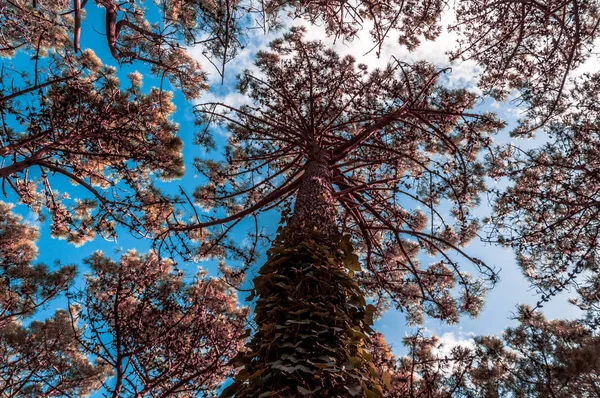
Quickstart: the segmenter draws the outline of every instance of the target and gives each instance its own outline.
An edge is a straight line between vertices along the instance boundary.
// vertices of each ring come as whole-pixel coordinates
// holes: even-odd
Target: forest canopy
[[[0,182],[0,395],[8,397],[505,397],[600,397],[600,80],[599,55],[600,1],[423,0],[350,1],[156,0],[0,0]]]

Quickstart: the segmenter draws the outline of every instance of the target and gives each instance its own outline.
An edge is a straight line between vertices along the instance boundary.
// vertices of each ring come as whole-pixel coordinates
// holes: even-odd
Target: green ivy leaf
[[[361,271],[361,268],[358,257],[356,254],[349,252],[351,253],[347,253],[344,263],[345,267],[352,271],[358,272]]]
[[[234,382],[223,390],[220,395],[219,398],[230,398],[234,396],[234,395],[241,383]]]
[[[391,379],[391,374],[388,372],[383,372],[382,379],[382,380],[385,385],[390,391],[392,390]]]
[[[359,385],[355,385],[351,386],[344,386],[345,389],[349,392],[351,396],[358,396],[361,394],[362,390],[361,386]]]

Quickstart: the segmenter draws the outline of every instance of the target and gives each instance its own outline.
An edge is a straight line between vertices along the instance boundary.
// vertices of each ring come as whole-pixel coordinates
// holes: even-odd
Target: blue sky
[[[444,336],[443,340],[451,344],[474,334],[498,334],[511,323],[510,319],[518,303],[534,304],[539,300],[517,268],[512,251],[500,247],[488,245],[476,240],[467,249],[468,253],[501,270],[500,281],[488,294],[484,311],[477,319],[463,318],[457,327],[430,320],[425,321],[425,327],[433,333]],[[106,255],[117,259],[120,251],[135,249],[143,253],[151,247],[149,242],[132,238],[123,230],[116,242],[109,242],[98,239],[76,248],[63,240],[51,239],[48,224],[41,224],[38,261],[50,264],[57,260],[64,264],[76,264],[80,266],[80,274],[86,271],[81,266],[82,260],[96,250],[102,250]],[[328,43],[344,54],[351,54],[371,67],[384,65],[392,56],[407,61],[426,59],[441,67],[448,66],[444,52],[453,46],[453,36],[446,32],[435,43],[427,43],[412,53],[400,48],[393,39],[387,41],[379,59],[373,54],[363,55],[364,49],[368,47],[368,38],[358,39],[351,43]],[[244,100],[235,91],[235,77],[238,72],[251,66],[253,55],[278,33],[267,36],[258,33],[249,39],[248,44],[237,59],[228,66],[224,85],[220,85],[220,77],[197,49],[193,50],[210,74],[211,89],[199,101],[206,102],[216,99],[236,104]],[[211,156],[192,144],[196,128],[192,112],[193,104],[184,100],[182,94],[175,92],[177,111],[173,119],[180,125],[180,135],[185,144],[183,151],[187,172],[183,179],[163,186],[170,192],[178,192],[180,184],[190,195],[194,187],[202,183],[202,179],[194,175],[193,158]],[[100,32],[104,32],[104,19],[100,11],[92,1],[86,7],[88,15],[83,27],[82,48],[92,48],[105,64],[116,64],[109,54],[107,44]],[[409,330],[405,325],[403,313],[391,309],[376,324],[376,328],[384,334],[396,353],[403,353],[402,339]],[[452,87],[474,86],[477,69],[472,63],[453,64],[453,69],[444,83]],[[550,318],[563,317],[571,318],[576,315],[575,309],[566,303],[567,292],[546,305],[542,311]],[[511,104],[499,104],[489,100],[480,105],[481,110],[495,111],[512,125],[519,114]],[[138,69],[144,76],[144,90],[158,83],[141,63],[120,69],[119,75],[124,79],[127,73]],[[263,215],[260,220],[266,231],[273,234],[279,220],[278,214],[272,211]],[[179,264],[192,275],[199,265],[214,275],[216,271],[214,260],[196,264]],[[324,38],[324,30],[318,27],[309,27],[308,39]],[[26,57],[18,57],[13,60],[18,66],[31,67]],[[16,208],[30,222],[36,221],[22,205]],[[66,300],[55,300],[46,312],[66,305]],[[68,191],[73,189],[67,179],[62,179],[57,187]],[[242,237],[250,224],[246,223],[236,230],[237,237]],[[497,139],[503,141],[509,140],[508,128]],[[484,216],[489,209],[484,205],[477,211]],[[9,202],[14,201],[14,196],[3,200]],[[531,142],[521,144],[530,147]]]

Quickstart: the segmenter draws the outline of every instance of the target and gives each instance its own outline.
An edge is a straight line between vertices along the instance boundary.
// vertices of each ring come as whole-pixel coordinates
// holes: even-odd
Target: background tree
[[[563,99],[572,84],[573,72],[594,54],[594,42],[599,35],[600,7],[598,1],[572,1],[556,0],[541,2],[535,0],[515,1],[505,0],[468,0],[458,2],[456,12],[457,22],[450,28],[460,32],[459,47],[450,53],[453,59],[473,59],[483,67],[482,76],[478,85],[494,98],[504,100],[514,89],[520,92],[520,100],[526,107],[525,115],[515,133],[529,135],[549,121],[553,115],[560,114],[564,109]]]
[[[58,309],[53,316],[41,321],[35,320],[24,327],[22,320],[27,319],[22,313],[7,315],[8,308],[2,307],[4,316],[0,325],[0,390],[8,397],[86,396],[102,387],[108,396],[181,397],[214,396],[215,390],[232,372],[230,362],[244,342],[247,310],[238,308],[235,295],[221,280],[206,278],[202,271],[192,281],[186,282],[171,260],[161,260],[153,253],[142,256],[134,252],[124,254],[118,264],[98,253],[86,260],[92,271],[86,278],[86,285],[80,290],[67,292],[71,302],[68,310]],[[38,284],[29,290],[40,289],[39,295],[57,294],[55,285],[75,269],[64,267],[42,280],[43,268],[39,266],[35,269]],[[33,295],[22,283],[23,301]],[[13,292],[3,289],[3,299]],[[65,293],[68,287],[60,285],[60,293]],[[12,277],[11,282],[16,285],[17,279]]]
[[[103,67],[93,53],[86,51],[76,60],[80,69],[72,73],[67,70],[61,71],[69,77],[63,81],[52,80],[42,89],[32,91],[27,89],[7,95],[2,102],[1,152],[3,162],[0,172],[4,194],[8,188],[13,190],[21,201],[42,217],[46,208],[52,217],[52,229],[55,236],[64,237],[78,245],[94,237],[96,232],[105,237],[114,237],[115,222],[128,226],[135,232],[144,234],[142,226],[145,217],[150,222],[153,210],[166,205],[152,186],[152,176],[167,180],[183,175],[182,142],[176,135],[177,128],[169,119],[174,107],[169,94],[153,90],[146,94],[141,91],[141,75],[130,74],[130,88],[122,89],[113,69]],[[52,175],[63,175],[89,192],[88,198],[70,198],[69,194],[59,192],[53,188]]]
[[[5,397],[18,397],[87,396],[101,386],[103,379],[110,375],[111,369],[101,361],[92,362],[75,337],[77,332],[73,330],[69,313],[63,310],[57,310],[53,316],[41,321],[34,321],[25,327],[17,321],[3,323],[0,328],[0,389]]]
[[[114,59],[123,64],[140,61],[150,66],[153,73],[167,78],[189,98],[196,98],[205,88],[206,73],[201,69],[200,63],[187,53],[182,45],[194,44],[194,38],[202,32],[213,32],[206,42],[219,41],[233,41],[231,37],[234,27],[227,34],[223,33],[220,24],[225,20],[226,10],[234,6],[222,4],[207,8],[197,2],[166,1],[155,4],[149,3],[150,9],[145,8],[139,1],[129,2],[120,2],[112,0],[96,0],[95,4],[104,9],[105,22],[106,43]],[[2,20],[2,32],[0,36],[0,50],[5,55],[20,51],[31,51],[38,55],[46,56],[48,50],[54,49],[63,54],[77,54],[81,49],[82,23],[86,6],[90,7],[92,3],[86,0],[60,1],[38,0],[34,1],[22,0],[10,0],[3,3],[0,9]],[[162,19],[154,19],[152,23],[147,19],[147,15],[157,11],[164,15]],[[227,59],[227,48],[234,52],[235,46],[232,42],[230,46],[226,45],[223,57]],[[230,25],[232,17],[226,20]],[[200,18],[209,23],[201,23]],[[216,51],[222,47],[215,46]]]
[[[533,0],[518,1],[468,0],[452,3],[442,0],[413,1],[405,0],[381,2],[375,5],[368,1],[356,0],[339,2],[277,1],[265,2],[262,7],[263,19],[275,26],[283,12],[296,19],[304,19],[318,25],[324,25],[328,34],[336,39],[351,40],[367,29],[379,56],[384,42],[393,38],[410,50],[416,49],[422,40],[435,40],[443,30],[442,15],[452,13],[455,18],[446,28],[459,34],[457,46],[449,51],[450,60],[475,60],[482,68],[479,86],[489,95],[503,102],[515,89],[520,93],[519,99],[527,111],[516,132],[529,135],[549,121],[552,116],[563,111],[563,94],[568,93],[572,85],[573,72],[594,54],[594,42],[599,35],[600,5],[597,1],[559,0],[540,2]]]
[[[38,231],[23,222],[20,217],[12,213],[11,206],[0,202],[0,390],[5,397],[55,396],[77,396],[85,395],[98,388],[102,379],[106,377],[108,369],[101,364],[95,364],[85,355],[74,336],[67,312],[59,310],[51,317],[43,321],[24,322],[33,316],[38,309],[67,290],[75,275],[75,266],[61,266],[53,270],[42,264],[31,264],[38,253],[35,243]]]
[[[513,184],[497,198],[493,224],[495,228],[492,235],[503,243],[512,246],[518,254],[517,258],[524,273],[543,295],[542,300],[546,300],[568,287],[580,283],[589,300],[591,291],[596,291],[595,284],[599,270],[598,265],[600,237],[599,212],[599,199],[600,183],[597,172],[600,168],[600,159],[597,148],[600,138],[599,115],[600,86],[597,76],[582,76],[571,94],[567,97],[569,106],[565,113],[549,122],[545,130],[551,140],[539,148],[523,151],[513,145],[499,149],[497,176],[509,176]]]
[[[75,268],[71,266],[62,266],[53,271],[43,264],[32,264],[38,252],[35,242],[38,234],[36,229],[24,223],[19,216],[12,213],[11,206],[0,201],[0,327],[19,319],[33,315],[37,309],[56,296],[67,289],[68,285],[72,282],[75,275]]]
[[[358,37],[367,27],[374,45],[371,51],[375,49],[379,55],[385,41],[391,36],[397,38],[398,43],[413,51],[423,39],[433,40],[440,34],[442,29],[440,21],[443,9],[447,5],[445,0],[428,0],[424,1],[402,0],[387,1],[376,4],[365,0],[343,1],[288,1],[276,0],[263,2],[260,10],[266,27],[270,25],[276,26],[281,14],[286,13],[294,19],[304,19],[316,25],[324,24],[327,34],[336,39],[351,40]]]
[[[458,347],[451,349],[451,357],[438,355],[438,360],[455,367],[462,367],[467,370],[459,380],[452,375],[447,381],[460,381],[456,396],[481,396],[500,397],[504,396],[527,397],[546,397],[597,396],[599,391],[598,371],[600,367],[596,354],[600,340],[598,335],[586,327],[578,320],[547,320],[541,313],[532,311],[528,306],[521,306],[516,318],[519,323],[516,327],[506,329],[502,338],[494,336],[475,337],[473,347]],[[442,372],[441,377],[447,376]]]
[[[521,307],[517,318],[519,326],[507,329],[504,335],[505,347],[495,347],[483,340],[483,345],[491,354],[510,358],[504,365],[508,374],[505,383],[508,390],[517,396],[527,396],[540,397],[547,396],[560,397],[583,396],[597,396],[600,390],[600,364],[596,354],[600,346],[600,337],[584,326],[577,320],[547,320],[540,312],[531,312],[531,308]]]
[[[143,256],[132,251],[123,255],[118,263],[97,252],[85,261],[92,271],[86,278],[86,286],[71,297],[71,315],[76,333],[76,338],[87,353],[101,359],[112,372],[114,377],[104,383],[105,390],[110,396],[155,397],[188,397],[213,396],[215,389],[233,372],[229,362],[243,345],[247,310],[238,308],[235,294],[221,280],[207,278],[202,270],[190,281],[185,281],[182,272],[176,269],[172,261],[158,258],[153,251]]]
[[[454,345],[445,344],[438,337],[429,335],[420,330],[404,339],[404,344],[408,349],[408,354],[399,358],[393,356],[384,340],[379,337],[374,340],[374,357],[377,368],[386,376],[386,397],[398,398],[427,396],[432,397],[571,397],[575,396],[588,397],[597,396],[599,391],[598,370],[600,366],[596,354],[600,340],[597,334],[577,320],[548,320],[539,312],[533,311],[527,306],[521,306],[516,319],[519,324],[504,331],[503,336],[478,336]]]

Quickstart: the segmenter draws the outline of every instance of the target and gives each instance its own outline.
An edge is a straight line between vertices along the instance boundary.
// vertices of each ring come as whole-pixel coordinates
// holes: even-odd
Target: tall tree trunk
[[[332,174],[327,164],[324,160],[314,160],[307,163],[302,181],[295,202],[294,211],[290,221],[290,226],[298,230],[303,231],[313,229],[319,232],[326,238],[332,238],[339,233],[336,225],[332,183]]]
[[[244,366],[235,377],[234,383],[223,392],[222,397],[344,397],[383,396],[381,386],[370,356],[366,348],[371,330],[373,306],[368,306],[350,270],[359,266],[348,237],[342,237],[337,229],[330,171],[326,162],[318,160],[308,162],[297,196],[293,214],[268,252],[268,259],[254,280],[254,294],[258,297],[254,311],[257,329],[247,347],[248,351],[237,358],[237,364]]]

